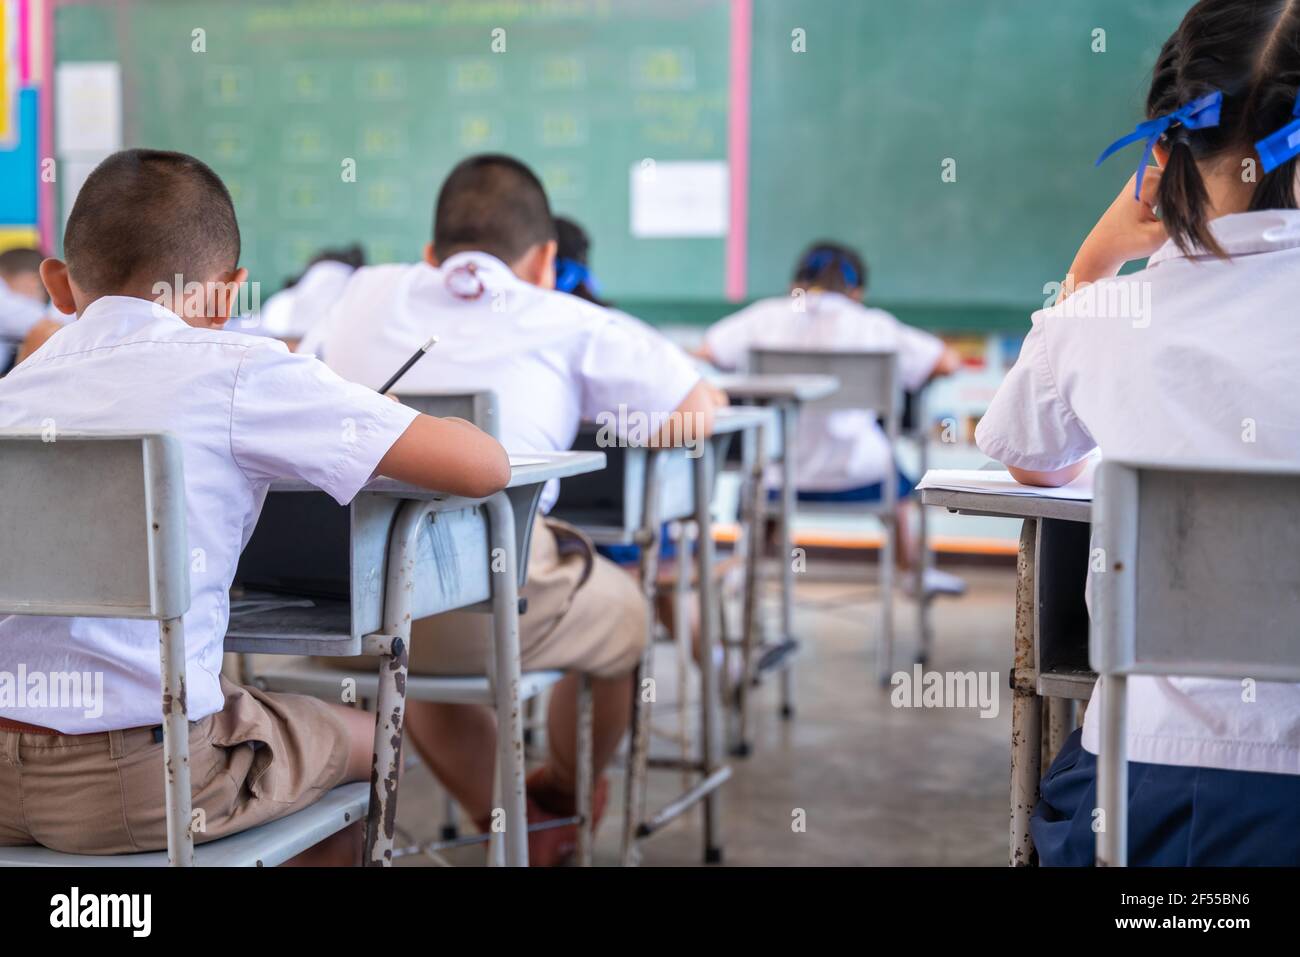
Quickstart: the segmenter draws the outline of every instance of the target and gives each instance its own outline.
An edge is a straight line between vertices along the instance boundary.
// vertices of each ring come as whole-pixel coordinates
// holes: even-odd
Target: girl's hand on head
[[[1074,286],[1115,276],[1127,262],[1148,257],[1158,250],[1168,238],[1164,225],[1156,216],[1155,205],[1163,170],[1155,166],[1147,166],[1139,200],[1134,197],[1136,174],[1131,178],[1094,227],[1080,248],[1070,271]]]

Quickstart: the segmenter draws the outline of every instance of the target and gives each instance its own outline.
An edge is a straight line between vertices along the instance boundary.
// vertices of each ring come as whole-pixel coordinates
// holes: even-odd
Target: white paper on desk
[[[935,469],[927,471],[918,484],[917,489],[932,489],[1079,501],[1091,501],[1093,497],[1093,482],[1096,466],[1100,459],[1095,455],[1079,476],[1065,485],[1057,487],[1043,487],[1027,486],[1018,482],[1005,470],[987,470]]]
[[[726,236],[729,216],[729,183],[728,168],[725,161],[661,161],[645,160],[632,166],[630,172],[630,233],[637,238],[718,237]]]

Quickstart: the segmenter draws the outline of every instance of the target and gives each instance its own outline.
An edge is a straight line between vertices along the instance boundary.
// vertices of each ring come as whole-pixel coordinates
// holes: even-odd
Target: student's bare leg
[[[551,794],[571,799],[575,796],[578,759],[576,748],[577,704],[580,675],[568,674],[552,690],[549,707],[547,740],[549,745],[548,761],[534,779]],[[630,721],[632,698],[632,673],[621,676],[591,679],[593,706],[593,758],[594,774],[599,775],[613,757]]]
[[[896,542],[895,555],[897,568],[904,571],[914,568],[918,560],[918,550],[917,539],[913,531],[912,519],[915,514],[915,505],[909,501],[899,501],[895,514],[896,530]]]
[[[348,755],[344,783],[370,780],[373,761],[375,724],[376,717],[373,712],[331,703],[330,708],[343,720],[348,736]],[[287,861],[281,867],[313,867],[356,866],[360,863],[363,851],[365,822],[362,821],[343,829]]]
[[[486,706],[409,701],[406,708],[405,735],[427,765],[473,821],[480,821],[489,817],[493,808],[493,786],[496,756],[496,721],[494,712]]]

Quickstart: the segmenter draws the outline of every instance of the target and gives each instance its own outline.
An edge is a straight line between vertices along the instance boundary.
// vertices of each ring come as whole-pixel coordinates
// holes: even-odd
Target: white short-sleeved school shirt
[[[334,261],[322,261],[309,267],[295,284],[274,294],[262,305],[259,333],[286,339],[302,339],[321,323],[338,300],[353,271],[350,265]]]
[[[1300,461],[1300,390],[1296,386],[1300,357],[1297,292],[1300,269],[1300,210],[1271,210],[1230,215],[1211,222],[1211,230],[1232,259],[1185,256],[1170,242],[1153,255],[1144,270],[1086,287],[1054,307],[1036,313],[1019,358],[976,430],[978,447],[998,461],[1026,469],[1053,470],[1074,463],[1098,446],[1104,456],[1175,461],[1201,459]],[[1260,682],[1255,703],[1243,703],[1240,683],[1227,679],[1129,677],[1129,760],[1149,763],[1300,774],[1300,685]],[[1098,752],[1100,683],[1086,716],[1082,743],[1088,751]]]
[[[335,375],[318,360],[292,354],[278,341],[189,326],[172,312],[145,300],[107,296],[96,301],[0,382],[0,428],[39,430],[49,420],[60,430],[169,431],[180,439],[183,451],[192,603],[185,619],[189,717],[194,721],[223,708],[219,677],[229,609],[228,594],[240,553],[254,528],[270,482],[278,477],[304,479],[346,504],[372,476],[380,460],[416,417],[415,412]],[[0,699],[0,715],[71,734],[160,724],[161,718],[158,628],[153,621],[13,616],[0,619],[0,671],[102,673],[103,708],[65,707],[17,707]]]
[[[49,314],[49,306],[13,290],[0,277],[0,376],[7,369],[13,360],[17,348],[34,325]]]
[[[840,293],[812,292],[801,298],[802,311],[796,311],[796,300],[789,296],[761,300],[711,326],[704,340],[715,361],[726,370],[744,369],[751,349],[825,349],[896,350],[902,387],[914,391],[927,381],[944,350],[943,342],[935,336],[905,325],[885,310],[870,308]],[[841,410],[829,412],[809,410],[800,415],[797,440],[796,479],[800,491],[834,492],[880,483],[891,473],[891,457],[887,438],[873,411]]]
[[[501,442],[509,452],[557,452],[571,448],[580,423],[625,407],[630,413],[672,413],[701,378],[686,355],[653,328],[565,293],[540,288],[520,280],[502,261],[481,252],[452,255],[439,269],[426,264],[369,266],[354,273],[332,317],[321,355],[343,377],[375,388],[381,385],[432,335],[440,341],[393,388],[398,395],[425,391],[494,390],[499,398]],[[539,505],[548,512],[558,494],[558,483],[549,483]]]

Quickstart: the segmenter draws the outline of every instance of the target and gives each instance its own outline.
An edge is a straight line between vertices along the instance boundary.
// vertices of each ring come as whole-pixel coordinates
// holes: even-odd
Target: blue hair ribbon
[[[558,256],[555,261],[556,276],[555,285],[556,290],[563,292],[570,293],[579,286],[584,284],[594,293],[599,295],[599,287],[588,267],[578,261]]]
[[[1265,173],[1271,172],[1279,166],[1300,154],[1300,94],[1298,94],[1292,115],[1292,121],[1255,144]]]
[[[847,259],[835,251],[827,248],[820,248],[811,252],[806,258],[801,271],[810,273],[814,278],[838,259],[841,275],[848,289],[856,289],[859,285],[859,278],[856,270]]]
[[[1094,164],[1098,166],[1117,151],[1135,142],[1145,140],[1146,144],[1137,171],[1135,198],[1140,199],[1143,179],[1155,145],[1172,126],[1180,125],[1188,129],[1202,129],[1219,125],[1223,95],[1221,91],[1215,91],[1183,105],[1173,112],[1139,124],[1133,132],[1117,140],[1105,149]]]

